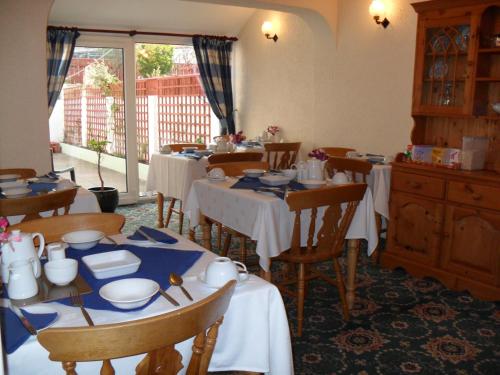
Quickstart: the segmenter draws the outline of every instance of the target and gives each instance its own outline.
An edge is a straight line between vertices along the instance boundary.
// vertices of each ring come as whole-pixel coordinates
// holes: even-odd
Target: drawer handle
[[[420,189],[422,186],[422,184],[414,181],[409,181],[409,183],[410,187],[416,189]]]
[[[482,195],[478,193],[475,192],[470,185],[466,184],[465,185],[465,190],[469,193],[470,193],[473,200],[478,200],[482,199]]]

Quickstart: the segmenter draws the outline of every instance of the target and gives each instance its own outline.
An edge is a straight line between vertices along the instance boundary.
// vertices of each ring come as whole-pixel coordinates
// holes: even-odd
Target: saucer
[[[202,271],[197,277],[198,281],[202,282],[204,285],[210,288],[214,289],[218,289],[221,287],[210,286],[212,285],[207,284],[205,277],[206,277],[205,271]],[[243,285],[248,281],[250,280],[250,274],[246,273],[239,273],[239,275],[245,275],[241,279],[237,281],[236,287],[239,287]]]
[[[226,176],[225,177],[215,178],[207,177],[208,181],[213,182],[220,182],[225,181],[229,178]]]

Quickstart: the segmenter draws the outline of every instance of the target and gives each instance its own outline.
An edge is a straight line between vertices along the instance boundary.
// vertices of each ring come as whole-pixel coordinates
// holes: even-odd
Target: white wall
[[[369,0],[340,0],[338,10],[338,21],[335,35],[326,27],[318,27],[319,18],[267,11],[256,12],[242,30],[236,43],[238,70],[235,75],[239,126],[250,136],[260,134],[268,124],[273,123],[285,129],[286,140],[303,140],[305,150],[320,146],[351,146],[361,151],[390,154],[403,150],[410,141],[409,136],[413,122],[410,116],[416,29],[416,15],[408,0],[385,1],[389,6],[388,17],[391,23],[387,30],[377,26],[368,13]],[[278,43],[266,40],[260,32],[260,26],[264,20],[273,20],[279,24]]]
[[[0,92],[0,168],[17,167],[31,167],[36,169],[38,173],[50,171],[49,135],[46,72],[46,30],[48,13],[53,0],[0,0],[0,81],[2,85]]]

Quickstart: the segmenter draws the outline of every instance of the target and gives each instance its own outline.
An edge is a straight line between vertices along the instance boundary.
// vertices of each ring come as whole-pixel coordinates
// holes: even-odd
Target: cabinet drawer
[[[441,199],[444,197],[444,188],[445,184],[444,180],[438,178],[413,174],[398,172],[393,173],[392,185],[394,189],[406,192],[414,193],[434,198]]]
[[[448,191],[448,200],[452,201],[496,210],[500,210],[500,188],[497,188],[489,186],[454,181],[450,181]]]

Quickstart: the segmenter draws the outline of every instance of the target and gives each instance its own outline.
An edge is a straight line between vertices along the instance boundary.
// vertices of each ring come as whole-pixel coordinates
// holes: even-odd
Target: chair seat
[[[298,249],[289,249],[286,251],[281,253],[276,259],[288,262],[297,263],[302,263],[306,264],[326,261],[332,259],[332,253],[329,249],[327,250],[321,250],[315,247],[313,250],[309,250],[305,247],[301,247]]]

